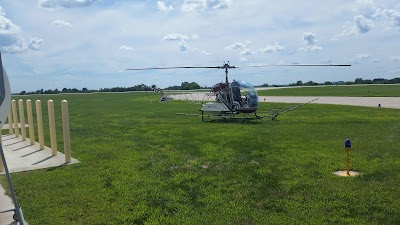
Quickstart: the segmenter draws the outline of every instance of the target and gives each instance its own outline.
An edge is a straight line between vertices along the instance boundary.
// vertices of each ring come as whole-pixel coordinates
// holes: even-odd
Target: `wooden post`
[[[42,117],[41,101],[40,100],[36,100],[36,112],[37,118],[38,134],[39,140],[40,150],[44,150],[45,147],[44,142],[43,126]]]
[[[56,133],[55,123],[54,110],[54,105],[53,100],[48,100],[48,112],[49,122],[50,134],[51,144],[52,154],[53,156],[57,155],[57,150]]]
[[[64,147],[65,161],[66,163],[70,163],[71,161],[71,153],[70,138],[69,119],[68,107],[68,103],[65,99],[61,102],[62,112],[63,131],[64,139]]]
[[[18,124],[17,111],[16,102],[13,98],[12,103],[12,109],[13,119],[15,131],[15,136],[18,137],[19,137],[19,129]]]
[[[27,114],[28,118],[29,130],[29,134],[30,144],[33,145],[35,144],[35,140],[34,127],[32,111],[32,104],[30,99],[26,100]]]
[[[24,108],[23,104],[23,100],[21,98],[18,102],[19,110],[20,121],[21,127],[21,132],[22,140],[24,141],[26,140],[26,136],[25,119]]]
[[[11,106],[10,109],[10,110],[8,114],[8,118],[9,130],[9,134],[14,134],[13,125],[12,110]]]

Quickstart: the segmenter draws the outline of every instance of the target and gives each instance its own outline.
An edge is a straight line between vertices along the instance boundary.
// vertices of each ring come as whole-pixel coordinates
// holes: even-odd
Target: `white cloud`
[[[14,53],[22,52],[27,50],[27,46],[25,42],[22,37],[22,31],[19,26],[15,25],[11,20],[6,17],[4,12],[3,12],[1,6],[0,8],[0,45],[1,51],[5,52]]]
[[[183,40],[181,40],[178,44],[179,48],[180,46],[180,51],[183,52],[188,50],[188,46],[186,42]]]
[[[388,24],[390,28],[400,28],[400,12],[392,9],[382,9],[378,8],[374,14],[373,17],[378,18],[386,19],[386,24]]]
[[[373,21],[363,16],[364,15],[359,15],[354,17],[352,22],[346,21],[343,27],[343,31],[341,35],[348,35],[361,34],[369,32],[374,26]]]
[[[272,45],[267,45],[265,48],[259,49],[256,51],[263,53],[267,53],[281,51],[285,50],[285,47],[281,45],[280,46],[278,42],[276,42]]]
[[[15,41],[10,45],[1,45],[1,51],[3,52],[14,53],[18,53],[23,52],[27,50],[27,46],[24,40],[20,37],[16,37]],[[1,40],[3,38],[1,37],[0,37]]]
[[[304,48],[300,48],[303,50],[307,52],[316,51],[322,50],[322,47],[318,45],[318,40],[316,38],[315,34],[311,33],[312,32],[308,32],[303,34],[302,39],[306,42],[307,46]]]
[[[125,51],[131,51],[135,49],[131,47],[126,45],[122,45],[122,47],[121,45],[119,49]]]
[[[391,61],[400,61],[400,56],[394,56],[390,58],[393,60]]]
[[[239,53],[242,55],[252,55],[255,53],[249,49],[246,49],[241,52]]]
[[[168,13],[173,10],[173,9],[172,5],[166,6],[167,5],[163,2],[159,1],[157,1],[157,4],[158,8],[160,11]]]
[[[29,49],[36,50],[40,50],[42,47],[44,41],[42,41],[44,40],[39,38],[35,37],[33,39],[32,37],[28,45]]]
[[[89,6],[98,1],[96,0],[39,0],[38,2],[38,6],[45,8],[67,8],[84,7]]]
[[[193,34],[191,37],[193,38],[190,38],[186,35],[181,34],[177,33],[166,34],[162,39],[164,41],[176,41],[178,42],[178,46],[181,52],[184,52],[189,50],[199,52],[206,55],[210,55],[211,53],[194,48],[190,48],[186,41],[187,41],[200,38],[198,34]]]
[[[248,61],[247,58],[241,57],[240,60],[240,62],[244,62]]]
[[[354,24],[356,27],[359,33],[365,33],[369,31],[373,28],[373,24],[371,20],[361,15],[354,17]]]
[[[66,21],[62,20],[54,20],[52,23],[53,25],[58,26],[63,28],[68,27],[72,27],[72,24]]]
[[[370,55],[363,53],[359,53],[361,54],[357,54],[356,57],[360,59],[365,59],[370,58]]]
[[[188,36],[177,33],[172,33],[170,34],[169,34],[163,37],[162,40],[174,41],[178,40],[180,41],[187,40],[191,39]]]
[[[236,42],[232,44],[225,47],[223,48],[229,50],[234,50],[238,49],[245,48],[247,45],[240,42]]]
[[[308,33],[304,33],[302,38],[307,42],[307,45],[315,45],[318,41],[313,33],[307,32]]]
[[[231,4],[231,0],[185,0],[182,6],[182,11],[187,12],[191,12],[195,11],[200,12],[198,11],[215,10],[224,9],[229,8]]]

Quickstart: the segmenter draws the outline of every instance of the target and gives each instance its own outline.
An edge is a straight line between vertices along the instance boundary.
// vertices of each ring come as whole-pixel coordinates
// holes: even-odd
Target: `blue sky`
[[[127,87],[143,83],[149,85],[155,84],[161,88],[187,81],[209,86],[224,80],[223,70],[174,70],[152,71],[124,71],[128,68],[175,66],[219,66],[229,60],[231,65],[242,66],[260,64],[324,63],[331,64],[352,64],[352,67],[336,68],[293,68],[279,67],[234,69],[230,71],[230,79],[244,80],[254,84],[289,84],[298,80],[322,82],[326,81],[353,80],[358,77],[368,79],[380,77],[387,78],[400,77],[400,2],[396,0],[346,0],[324,1],[315,0],[303,1],[286,0],[276,1],[254,0],[250,1],[236,0],[168,0],[164,1],[110,0],[36,0],[12,1],[0,0],[0,47],[13,92],[32,91],[39,89],[86,88],[93,89],[122,86]]]

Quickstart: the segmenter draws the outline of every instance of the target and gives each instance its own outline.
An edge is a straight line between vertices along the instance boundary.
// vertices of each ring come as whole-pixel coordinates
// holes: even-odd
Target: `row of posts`
[[[62,120],[64,140],[64,146],[65,162],[70,164],[71,160],[70,131],[69,126],[68,103],[66,100],[61,101],[62,116]],[[56,130],[55,123],[54,108],[54,104],[53,100],[48,100],[48,114],[49,120],[50,140],[51,144],[52,156],[56,156],[57,154]],[[17,108],[16,100],[12,100],[11,107],[8,117],[9,130],[9,134],[15,134],[16,138],[20,136],[18,125]],[[43,129],[42,111],[41,104],[41,100],[36,100],[36,116],[38,129],[39,147],[40,151],[45,149]],[[32,109],[32,102],[28,99],[26,102],[27,114],[28,118],[29,134],[30,144],[33,145],[35,144],[35,136]],[[23,99],[18,100],[19,116],[19,121],[21,125],[21,132],[22,140],[26,141],[26,136],[25,115]],[[3,165],[0,165],[0,173],[3,169]]]

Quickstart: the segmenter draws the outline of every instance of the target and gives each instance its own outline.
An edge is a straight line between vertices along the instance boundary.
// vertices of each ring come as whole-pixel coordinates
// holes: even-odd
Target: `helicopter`
[[[201,112],[202,121],[204,121],[205,114],[207,112],[208,116],[226,118],[232,118],[238,115],[244,115],[243,120],[253,118],[258,119],[262,119],[262,117],[257,115],[257,111],[259,106],[259,99],[258,94],[253,85],[245,81],[235,80],[229,83],[228,76],[228,70],[231,69],[247,67],[267,67],[284,66],[307,67],[348,66],[352,65],[340,64],[282,64],[274,65],[266,64],[246,66],[231,66],[229,60],[226,64],[225,61],[222,66],[189,66],[167,67],[133,68],[125,70],[153,70],[176,69],[225,69],[225,82],[221,82],[214,85],[210,88],[210,93],[205,96],[212,97],[213,101],[209,101],[206,103],[202,102],[202,107],[199,111]],[[153,91],[161,93],[160,102],[168,101],[174,98],[167,94],[159,88],[155,88]],[[274,120],[278,115],[283,113],[275,111],[272,116]],[[181,113],[178,115],[187,115]],[[199,115],[197,114],[188,114],[191,115]]]

